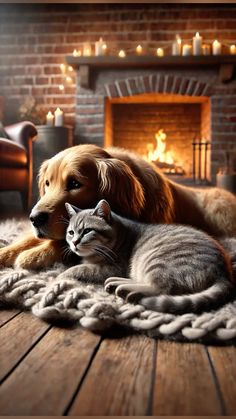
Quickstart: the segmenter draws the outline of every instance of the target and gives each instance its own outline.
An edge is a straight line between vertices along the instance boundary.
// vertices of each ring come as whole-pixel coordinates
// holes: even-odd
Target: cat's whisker
[[[95,247],[99,249],[100,249],[106,252],[107,253],[109,253],[111,257],[114,257],[112,258],[117,259],[117,256],[115,252],[111,249],[104,245],[99,245]]]
[[[96,247],[95,249],[94,247],[94,251],[99,254],[105,257],[105,259],[106,259],[113,263],[116,263],[116,260],[111,256],[113,255],[111,255],[101,248]]]

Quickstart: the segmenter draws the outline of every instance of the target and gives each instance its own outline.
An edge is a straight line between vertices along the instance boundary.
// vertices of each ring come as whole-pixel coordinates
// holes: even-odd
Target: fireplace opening
[[[208,183],[210,179],[210,103],[208,97],[193,97],[179,95],[157,94],[146,94],[129,97],[106,98],[105,107],[105,146],[116,146],[128,149],[139,154],[145,159],[157,165],[166,175],[200,183]]]

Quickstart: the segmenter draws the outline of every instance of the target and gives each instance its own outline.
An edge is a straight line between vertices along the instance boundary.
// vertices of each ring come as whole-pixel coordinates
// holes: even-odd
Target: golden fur
[[[65,225],[62,221],[62,217],[66,216],[65,201],[85,209],[94,206],[102,197],[108,200],[113,210],[122,215],[146,222],[161,222],[170,223],[175,222],[189,224],[202,229],[215,236],[236,235],[236,198],[226,191],[215,188],[203,189],[188,188],[173,183],[159,172],[156,167],[146,162],[136,155],[125,150],[114,148],[106,150],[93,145],[80,145],[65,150],[42,164],[39,175],[39,183],[40,199],[33,210],[46,212],[50,215],[48,222],[44,229],[46,239],[40,240],[32,236],[26,238],[17,243],[0,250],[0,264],[6,266],[14,264],[18,267],[33,268],[38,268],[49,265],[56,261],[61,260],[61,246],[63,242],[65,231]],[[73,177],[81,183],[80,189],[67,190],[66,186],[68,179]],[[45,185],[45,180],[49,180],[49,186]]]

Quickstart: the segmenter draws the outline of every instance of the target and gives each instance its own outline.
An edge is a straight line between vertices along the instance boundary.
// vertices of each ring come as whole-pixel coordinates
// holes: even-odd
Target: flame
[[[156,146],[155,150],[154,147],[151,143],[147,145],[147,159],[149,162],[156,161],[163,163],[174,164],[174,159],[170,151],[165,151],[166,149],[166,140],[167,136],[163,129],[160,129],[155,135],[156,142]]]

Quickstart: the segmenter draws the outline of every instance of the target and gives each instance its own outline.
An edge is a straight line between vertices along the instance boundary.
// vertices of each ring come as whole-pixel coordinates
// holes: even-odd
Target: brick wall
[[[76,125],[76,142],[89,141],[102,144],[104,125],[103,117],[104,93],[99,82],[107,82],[106,76],[97,77],[95,85],[96,94],[92,91],[85,91],[76,84],[76,74],[71,72],[72,82],[66,85],[64,93],[59,90],[59,85],[64,82],[60,68],[65,56],[72,53],[73,49],[80,49],[85,41],[95,42],[101,35],[112,49],[134,49],[140,43],[150,49],[163,46],[167,52],[176,33],[180,34],[184,42],[189,42],[196,31],[200,31],[206,43],[216,38],[226,44],[236,43],[236,4],[191,4],[151,4],[28,4],[0,4],[0,94],[5,96],[5,117],[8,122],[15,122],[17,109],[26,96],[33,96],[43,109],[43,114],[60,106],[64,110],[67,124]],[[222,151],[235,151],[236,119],[236,81],[226,85],[218,84],[217,73],[209,71],[207,75],[201,74],[206,83],[210,81],[214,88],[214,94],[211,98],[211,106],[214,117],[211,121],[211,129],[214,140],[212,155],[214,173],[222,162]],[[189,76],[197,77],[193,70]],[[136,71],[137,76],[143,72]],[[113,73],[112,78],[119,76]]]

